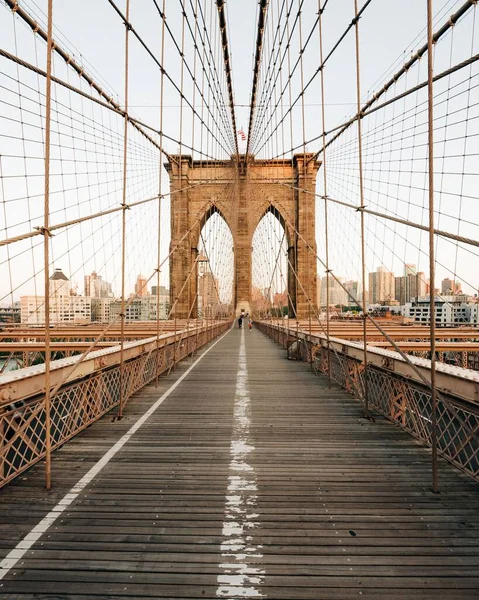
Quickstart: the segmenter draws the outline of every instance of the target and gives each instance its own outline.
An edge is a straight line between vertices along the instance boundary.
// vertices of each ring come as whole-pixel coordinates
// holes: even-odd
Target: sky
[[[153,56],[130,34],[128,102],[130,113],[157,130],[163,123],[165,151],[173,154],[194,145],[194,157],[227,158],[232,151],[225,123],[229,120],[214,1],[184,0],[187,13],[202,9],[213,53],[195,53],[191,33],[181,19],[181,0],[165,0],[168,28],[164,43],[163,118],[160,114],[162,38],[161,0],[131,0],[130,21]],[[319,39],[314,24],[319,3],[312,0],[302,2],[301,33],[290,17],[291,50],[289,56],[273,41],[278,23],[286,32],[282,0],[271,0],[265,34],[253,152],[259,158],[291,155],[290,148],[303,145],[305,131],[306,151],[320,151],[322,130],[320,78],[314,76],[319,64]],[[52,223],[60,223],[119,206],[122,201],[123,118],[55,85],[52,162]],[[44,79],[0,57],[1,238],[10,238],[42,224],[43,206]],[[426,225],[425,94],[423,90],[363,120],[364,184],[365,204],[373,209]],[[436,84],[436,227],[478,240],[477,210],[478,144],[478,69],[474,64]],[[124,26],[108,0],[54,1],[54,37],[124,107]],[[366,101],[424,41],[426,0],[373,0],[360,20],[361,98]],[[84,274],[97,270],[120,293],[121,212],[115,213],[57,232],[51,241],[52,269],[61,266],[82,294]],[[154,271],[160,245],[161,284],[168,285],[169,197],[165,197],[160,208],[155,200],[129,210],[127,216],[127,290],[131,290],[139,272],[149,277]],[[237,127],[247,130],[248,125],[258,5],[254,0],[226,1]],[[366,217],[366,262],[369,272],[381,265],[401,275],[404,262],[416,264],[419,270],[427,272],[427,234],[373,217]],[[354,35],[350,31],[325,67],[325,128],[329,132],[355,113],[356,100]],[[42,241],[41,236],[0,249],[0,302],[7,303],[23,294],[42,294]],[[138,202],[168,192],[167,173],[158,167],[166,158],[140,134],[130,126],[127,161],[127,202]],[[360,279],[359,213],[330,203],[328,207],[330,266],[337,275],[349,279]],[[360,204],[356,129],[352,126],[326,153],[328,196],[356,205]],[[436,286],[446,275],[459,279],[470,294],[479,286],[477,249],[438,239]],[[479,51],[477,7],[435,47],[435,72],[440,72]],[[45,69],[45,45],[0,2],[0,47]],[[330,0],[323,15],[324,55],[328,53],[353,19],[354,0]],[[277,52],[292,64],[281,73],[284,79],[299,55],[300,41],[309,40],[302,60],[280,98],[280,81],[272,93],[270,60]],[[426,78],[425,58],[384,96],[388,99]],[[462,4],[462,0],[434,0],[435,29]],[[54,74],[90,94],[91,91],[57,56],[54,60]],[[325,258],[324,203],[318,198],[316,212],[318,256]],[[223,97],[211,93],[203,67],[213,58]],[[42,22],[46,8],[46,0],[25,0],[20,3]],[[290,99],[297,99],[303,81],[314,80],[289,115]],[[186,63],[196,76],[193,82],[177,51],[184,38]],[[258,257],[254,272],[268,271]],[[290,0],[293,16],[302,0]],[[325,192],[320,170],[317,193]],[[117,5],[124,13],[126,1],[118,0]],[[183,103],[175,86],[183,88]],[[324,275],[324,267],[318,262],[318,272]],[[225,270],[232,261],[222,261]]]

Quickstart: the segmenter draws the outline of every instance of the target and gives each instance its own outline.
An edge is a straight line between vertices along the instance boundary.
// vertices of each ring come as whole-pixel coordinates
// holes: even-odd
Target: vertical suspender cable
[[[184,67],[185,61],[182,59],[180,73],[180,101],[179,124],[179,158],[178,181],[178,189],[182,189],[182,174],[183,158],[182,154],[183,150],[182,144],[183,128],[183,105],[184,96],[183,92],[184,80]],[[177,311],[175,305],[174,320],[175,333],[174,336],[174,368],[178,359],[178,347],[181,336],[178,337],[178,328]],[[187,301],[186,305],[189,306],[190,288],[189,277],[184,284],[177,298],[177,305],[186,297]],[[184,57],[185,23],[185,13],[183,10],[182,15],[182,30],[181,53],[183,59]],[[189,236],[186,241],[187,249],[190,248]],[[181,207],[183,207],[183,198],[181,198]],[[183,306],[180,311],[184,313]],[[181,192],[182,195],[187,192]],[[187,287],[185,288],[185,283]]]
[[[198,351],[199,331],[199,286],[198,267],[199,261],[196,262],[195,284],[196,296],[194,302],[195,302],[195,306],[193,310],[193,315],[196,320],[195,351]],[[194,59],[194,79],[197,80],[197,62],[199,54],[199,50],[197,44],[197,33],[199,28],[198,19],[198,0],[195,0],[194,15],[195,19],[194,40],[194,46],[195,50]],[[193,111],[192,118],[192,141],[191,143],[192,149],[195,147],[195,119],[196,113]],[[193,90],[193,105],[195,108],[196,100],[196,85]],[[199,239],[197,245],[197,258],[199,255]],[[192,151],[192,163],[195,159],[193,149]]]
[[[286,323],[286,329],[285,348],[288,349],[289,337],[289,333],[291,314],[289,309],[292,304],[290,300],[290,291],[288,285],[288,265],[286,260],[286,276],[283,275],[283,282],[285,285],[286,296],[285,296],[287,316]],[[284,153],[285,145],[285,129],[283,103],[281,101],[281,149]],[[286,224],[284,223],[286,246],[286,257],[289,257],[288,251],[289,243]],[[283,90],[283,82],[282,73],[283,71],[282,64],[280,64],[279,71],[279,76],[280,90]],[[280,15],[279,4],[279,0],[277,0],[278,15]],[[280,38],[280,44],[279,55],[281,52],[282,38]],[[277,102],[276,89],[275,86],[275,106]],[[277,153],[279,156],[279,148]]]
[[[162,175],[163,171],[162,158],[162,154],[160,150],[159,159],[159,186],[158,209],[158,222],[157,275],[156,281],[157,285],[156,310],[157,315],[157,343],[156,370],[155,385],[158,386],[158,381],[160,366],[160,276],[161,252],[161,227],[162,221],[161,217],[162,205]],[[160,147],[162,147],[163,139],[163,113],[164,91],[164,71],[162,69],[160,79],[160,113],[159,118],[160,140]],[[164,65],[165,35],[165,0],[163,0],[163,12],[161,32],[162,39],[161,46],[161,64]]]
[[[324,213],[325,247],[326,279],[326,327],[327,349],[327,362],[328,382],[329,388],[331,385],[331,370],[330,327],[330,282],[328,224],[327,178],[326,143],[325,110],[324,74],[323,57],[322,15],[323,11],[321,0],[318,0],[318,9],[319,47],[321,70],[320,74],[321,96],[322,130],[323,128],[322,143],[323,156],[322,161],[323,173]]]
[[[50,369],[51,365],[50,344],[51,339],[50,328],[49,251],[50,236],[49,227],[50,223],[49,216],[50,156],[51,121],[51,83],[53,46],[52,35],[53,5],[53,0],[48,0],[47,50],[46,104],[45,123],[45,138],[44,191],[44,223],[43,227],[44,243],[44,279],[45,301],[45,486],[47,490],[51,490],[51,408]]]
[[[203,339],[206,331],[205,326],[204,303],[204,280],[202,276],[201,283],[197,273],[197,279],[201,291],[201,323]],[[205,90],[205,76],[206,70],[202,68],[201,98],[202,98],[201,107],[201,122],[203,122],[204,109],[205,105],[205,98],[204,94]],[[200,168],[203,168],[203,159],[205,152],[203,148],[204,140],[204,129],[202,125],[200,128],[200,142],[199,146],[200,150]],[[199,4],[203,15],[203,23],[206,32],[206,0],[203,0],[203,5]],[[208,59],[206,45],[206,35],[203,38],[203,63],[208,62]],[[209,85],[208,96],[208,103],[209,101],[210,87]],[[198,309],[200,303],[198,297]]]
[[[195,20],[194,27],[193,46],[195,50],[194,54],[193,71],[193,77],[196,82],[197,80],[197,70],[198,56],[199,54],[197,44],[197,39],[198,25],[197,21],[198,7],[198,0],[195,0],[194,15]],[[195,296],[193,300],[192,315],[196,320],[196,325],[195,350],[197,350],[198,334],[198,261],[196,261],[196,273],[194,274],[195,282],[194,284]],[[192,130],[191,134],[192,138],[191,144],[192,148],[191,158],[193,164],[195,159],[194,153],[195,143],[195,135],[196,115],[195,111],[192,111]],[[196,94],[197,88],[196,84],[193,88],[193,92],[192,101],[193,107],[196,107]],[[199,238],[196,242],[196,258],[198,258],[199,252]]]
[[[125,105],[124,128],[123,153],[123,181],[122,204],[122,236],[121,243],[122,247],[121,282],[121,299],[120,355],[119,401],[118,418],[121,419],[123,415],[123,408],[125,396],[125,374],[124,351],[124,339],[126,314],[125,291],[125,274],[126,252],[126,214],[127,206],[126,202],[127,192],[127,154],[128,132],[128,77],[129,55],[129,29],[130,31],[129,16],[130,0],[126,0],[125,35],[125,68],[124,72],[125,82]]]
[[[311,343],[312,331],[311,308],[311,292],[310,253],[309,249],[305,246],[305,250],[306,256],[302,259],[306,258],[306,263],[307,279],[305,287],[307,291],[308,311],[308,320],[309,340]],[[304,182],[302,183],[306,189],[307,184],[306,142],[305,121],[305,104],[304,93],[301,93],[301,116],[302,126],[303,148],[303,158],[302,165]],[[300,56],[300,72],[301,90],[304,90],[303,48],[302,29],[302,9],[300,5],[299,12],[299,34]],[[310,222],[309,210],[306,209],[306,216],[305,221],[307,238],[309,239],[309,220]],[[308,356],[310,365],[312,365],[312,347],[310,342]],[[307,198],[303,192],[303,196],[306,200]],[[298,264],[296,268],[298,272]]]
[[[436,329],[435,290],[435,264],[434,241],[434,157],[433,146],[434,142],[433,119],[434,100],[433,95],[433,42],[432,19],[432,0],[427,0],[427,22],[428,56],[427,70],[428,74],[428,158],[429,234],[430,308],[430,340],[431,362],[430,366],[431,374],[431,420],[432,434],[431,438],[432,450],[432,474],[433,492],[438,493],[437,419],[436,369],[436,353],[435,349],[436,341],[435,337]]]
[[[287,49],[287,56],[288,76],[287,80],[288,88],[288,100],[290,107],[292,103],[291,60],[291,45],[288,40]],[[298,237],[296,232],[292,228],[290,242],[292,245],[288,247],[288,259],[290,258],[290,251],[291,249],[295,268],[297,264],[297,251]],[[293,298],[291,303],[292,315],[288,315],[290,319],[293,315],[297,321],[297,285],[295,281],[292,291],[291,289],[288,293],[289,299]],[[289,134],[291,147],[293,147],[293,111],[289,111]],[[292,0],[290,5],[287,0],[287,14],[286,19],[287,39],[290,39],[289,16],[292,6]],[[294,179],[294,155],[291,158],[291,184],[293,187],[297,184]],[[294,276],[291,272],[291,276],[288,274],[288,286],[294,282]],[[294,217],[294,229],[298,226],[296,214]],[[288,272],[290,272],[292,266],[288,266]],[[288,260],[288,265],[292,263]],[[294,293],[291,296],[291,291]]]
[[[369,411],[368,384],[367,379],[367,319],[366,290],[365,240],[365,234],[364,211],[360,209],[361,225],[361,244],[362,278],[363,329],[363,361],[364,365],[363,378],[363,389],[365,414],[366,418],[370,418]],[[358,148],[360,205],[361,209],[364,209],[363,164],[362,155],[362,137],[361,114],[360,64],[359,45],[359,29],[358,0],[354,0],[355,10],[355,38],[356,60],[356,83],[357,105]]]
[[[182,11],[181,50],[182,60],[180,74],[180,130],[179,134],[180,154],[180,166],[182,163],[183,142],[182,144],[183,133],[184,89],[185,47],[185,36],[186,14],[185,10]],[[185,290],[187,301],[186,307],[189,309],[191,298],[191,286],[188,278],[188,284],[186,290]],[[178,349],[177,360],[179,360],[181,352],[180,353],[181,333],[178,339]],[[187,240],[187,246],[191,260],[191,250],[190,235]],[[183,311],[188,323],[189,316],[188,311]],[[188,208],[185,214],[188,224]],[[182,186],[182,181],[180,181],[180,186]],[[180,324],[180,328],[184,325]]]

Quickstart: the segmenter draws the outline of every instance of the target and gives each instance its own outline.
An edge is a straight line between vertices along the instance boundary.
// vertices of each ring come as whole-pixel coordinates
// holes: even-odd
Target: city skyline
[[[376,297],[374,291],[367,304],[374,304],[391,300],[399,300],[401,295],[408,297],[422,297],[429,294],[429,280],[425,276],[424,272],[417,272],[416,265],[409,263],[404,263],[404,275],[398,276],[381,266],[377,267],[375,272],[369,274],[370,285],[366,288],[366,294],[370,294],[375,273],[388,278],[388,283],[373,284],[381,290],[380,297]],[[55,280],[69,281],[68,294],[71,298],[80,297],[89,297],[93,298],[108,297],[117,299],[122,297],[113,293],[110,283],[105,281],[94,271],[89,275],[84,276],[85,285],[83,295],[77,292],[78,287],[67,277],[61,268],[56,267],[50,278],[51,282]],[[332,297],[331,304],[344,304],[353,303],[351,296],[361,301],[360,295],[362,287],[360,281],[348,280],[340,276],[330,276],[330,293]],[[134,285],[134,289],[126,295],[126,299],[132,297],[144,297],[155,294],[157,286],[150,283],[142,274],[138,274]],[[440,283],[440,287],[435,286],[436,296],[446,296],[460,294],[472,296],[477,294],[465,294],[459,281],[448,278],[444,278]],[[204,271],[198,275],[200,281],[203,276],[211,276],[212,283],[208,284],[209,296],[217,296],[219,289],[219,279],[209,271]],[[419,294],[415,293],[416,288],[404,292],[398,290],[398,282],[400,280],[410,279],[419,280]],[[318,272],[318,305],[324,304],[326,277],[321,277]],[[271,296],[287,295],[286,288],[279,290],[272,287],[262,290],[264,296],[266,289]],[[160,285],[160,294],[165,295],[169,294],[169,289],[165,286]],[[7,302],[2,302],[0,306],[5,307],[12,306]],[[21,296],[16,299],[15,303],[20,302]],[[335,300],[337,295],[341,302]],[[60,273],[64,276],[58,279]],[[23,296],[35,296],[27,294]]]

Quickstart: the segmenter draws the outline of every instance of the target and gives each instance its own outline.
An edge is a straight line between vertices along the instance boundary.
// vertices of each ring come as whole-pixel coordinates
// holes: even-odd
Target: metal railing
[[[398,353],[368,346],[367,388],[370,407],[402,428],[429,447],[432,443],[431,391],[413,372]],[[447,365],[438,365],[437,450],[440,455],[479,482],[479,377],[476,372]],[[327,340],[322,336],[311,336],[303,332],[277,324],[257,322],[256,327],[290,352],[294,352],[294,358],[310,362],[316,372],[327,375],[330,364],[330,378],[359,400],[363,397],[364,383],[364,371],[362,359],[363,344],[332,338],[328,347]],[[427,372],[429,360],[411,357],[421,371]]]
[[[0,488],[45,456],[45,410],[44,393],[35,392],[35,382],[41,380],[43,365],[15,372],[9,377],[3,376],[5,383],[0,389],[0,396],[4,398],[0,403]],[[52,449],[57,448],[118,405],[120,396],[120,365],[117,348],[92,352],[73,379],[64,384],[52,400],[50,413]],[[154,338],[131,343],[127,349],[123,380],[125,405],[129,398],[160,375],[170,370],[175,364],[228,329],[229,323],[224,320],[161,336],[161,344]],[[74,358],[52,362],[52,373],[59,372],[72,364]],[[31,395],[27,397],[23,390],[29,389]],[[31,379],[28,386],[21,384]],[[64,364],[55,366],[55,362]]]

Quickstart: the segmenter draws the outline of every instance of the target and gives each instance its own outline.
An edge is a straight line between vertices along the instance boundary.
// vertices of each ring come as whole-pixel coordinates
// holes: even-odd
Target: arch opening
[[[279,211],[271,204],[261,218],[255,229],[252,240],[252,310],[256,318],[282,317],[287,315],[291,310],[292,300],[288,283],[290,272],[290,266],[288,256],[288,250],[289,246],[287,229],[284,220]]]
[[[220,210],[216,206],[212,206],[205,214],[201,224],[197,248],[198,248],[196,285],[196,303],[198,316],[202,318],[223,318],[231,315],[233,308],[234,284],[234,244],[232,232]]]

